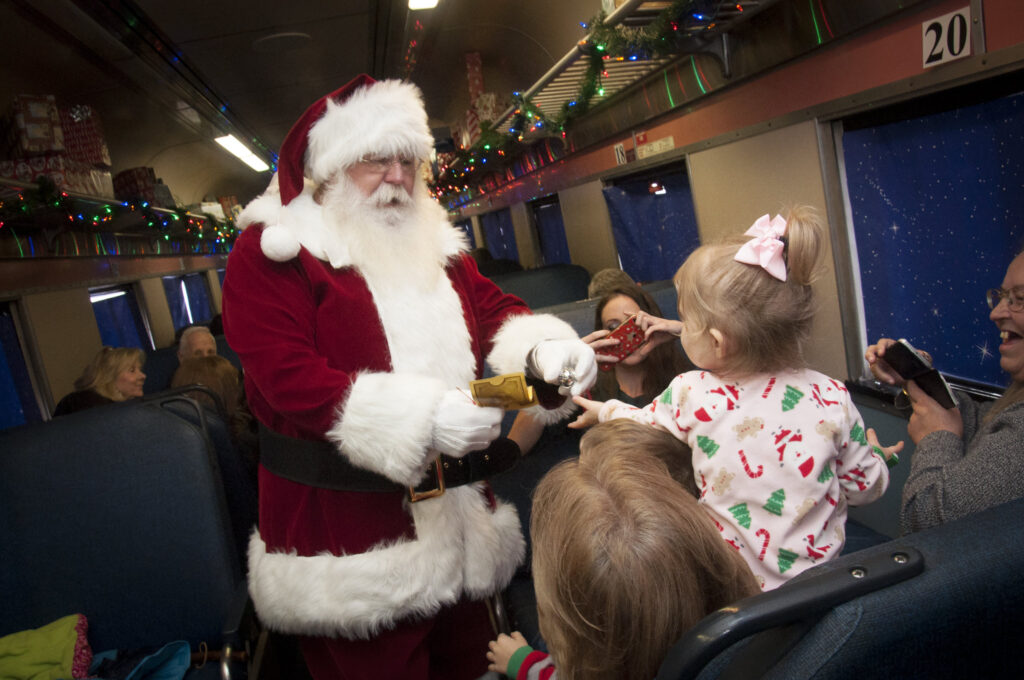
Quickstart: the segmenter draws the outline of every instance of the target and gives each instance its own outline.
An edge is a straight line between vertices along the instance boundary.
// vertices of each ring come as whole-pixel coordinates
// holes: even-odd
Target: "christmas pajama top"
[[[622,416],[663,428],[691,446],[694,474],[700,488],[700,500],[727,542],[740,552],[765,590],[772,589],[811,566],[835,556],[843,549],[847,505],[867,504],[882,496],[888,485],[888,470],[883,458],[868,445],[862,420],[844,385],[818,372],[805,369],[772,375],[760,374],[737,381],[725,381],[706,371],[691,371],[676,377],[662,395],[645,408],[635,408],[614,400],[606,402],[599,415],[601,422]]]

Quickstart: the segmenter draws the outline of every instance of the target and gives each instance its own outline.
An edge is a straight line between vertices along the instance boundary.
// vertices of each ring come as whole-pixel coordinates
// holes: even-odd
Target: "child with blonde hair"
[[[690,360],[701,369],[679,375],[653,403],[638,409],[615,400],[600,402],[576,398],[585,411],[570,427],[582,427],[617,418],[628,418],[662,428],[689,444],[702,505],[716,524],[723,539],[743,556],[764,589],[772,589],[813,565],[838,555],[843,547],[847,506],[871,503],[885,492],[889,479],[887,463],[895,463],[902,443],[882,449],[873,430],[866,428],[843,383],[806,367],[803,353],[815,312],[812,287],[822,250],[823,229],[811,208],[795,207],[786,218],[763,216],[740,238],[697,248],[675,275],[680,322],[647,318],[643,325],[650,343],[678,336]]]
[[[711,612],[758,592],[757,583],[740,557],[719,539],[716,530],[691,493],[684,489],[689,473],[679,462],[681,446],[669,435],[625,419],[596,426],[582,437],[579,457],[557,465],[541,480],[534,494],[531,533],[534,547],[532,562],[540,631],[551,652],[551,656],[530,648],[521,634],[503,635],[490,643],[489,668],[513,678],[576,680],[647,680],[654,677],[669,648],[698,621]]]

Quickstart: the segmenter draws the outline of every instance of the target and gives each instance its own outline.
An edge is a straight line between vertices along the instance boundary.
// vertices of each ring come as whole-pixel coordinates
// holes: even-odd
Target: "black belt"
[[[259,429],[260,439],[260,462],[269,471],[288,480],[324,489],[361,492],[408,492],[412,502],[442,495],[445,489],[483,480],[513,467],[521,455],[518,445],[513,441],[504,437],[494,440],[487,449],[470,453],[460,458],[441,455],[432,466],[432,474],[417,487],[406,487],[379,474],[354,466],[329,442],[298,439],[275,432],[261,424]]]

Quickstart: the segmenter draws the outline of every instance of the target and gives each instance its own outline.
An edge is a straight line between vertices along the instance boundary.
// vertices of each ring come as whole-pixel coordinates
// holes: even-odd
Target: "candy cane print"
[[[756,472],[752,470],[744,453],[743,450],[739,450],[739,455],[745,471],[750,478],[755,478],[760,477],[763,473],[763,466],[759,464]]]
[[[767,548],[770,542],[770,535],[766,528],[761,528],[757,530],[755,535],[758,537],[764,536],[763,545],[759,555],[759,560],[763,562],[766,552]]]
[[[761,396],[762,399],[767,399],[776,382],[776,377],[771,377],[766,387]]]

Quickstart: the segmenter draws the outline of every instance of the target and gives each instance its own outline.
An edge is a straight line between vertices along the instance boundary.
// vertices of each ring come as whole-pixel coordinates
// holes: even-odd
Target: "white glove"
[[[470,452],[487,448],[492,441],[499,436],[504,413],[501,408],[477,406],[467,394],[457,389],[453,389],[445,392],[442,396],[435,415],[432,448],[442,453],[459,458]]]
[[[577,396],[588,390],[595,382],[597,375],[597,364],[593,348],[580,340],[545,340],[538,343],[527,355],[527,369],[545,382],[559,386],[559,394]]]

